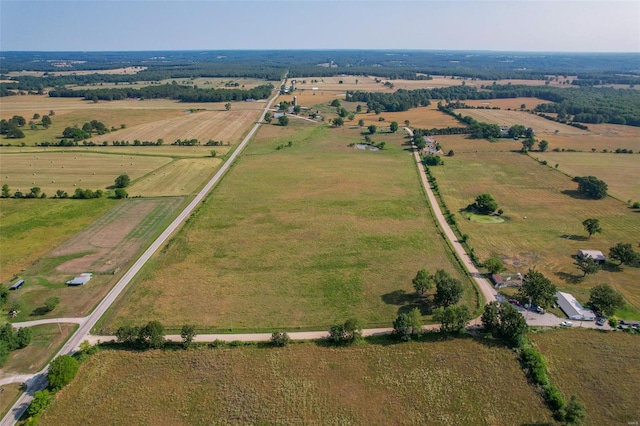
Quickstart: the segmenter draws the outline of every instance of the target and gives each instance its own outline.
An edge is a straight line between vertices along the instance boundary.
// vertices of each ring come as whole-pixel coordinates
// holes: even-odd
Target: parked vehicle
[[[514,299],[510,299],[507,301],[511,304],[518,306],[522,306],[522,305],[518,300]]]
[[[573,323],[569,321],[562,321],[560,324],[560,326],[567,327],[572,327],[573,325]]]
[[[596,322],[596,325],[601,326],[603,326],[607,320],[607,318],[605,317],[599,317]]]

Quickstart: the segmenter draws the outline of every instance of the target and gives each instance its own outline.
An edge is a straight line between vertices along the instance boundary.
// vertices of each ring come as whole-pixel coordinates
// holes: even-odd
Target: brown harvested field
[[[55,401],[40,418],[41,425],[77,425],[114,423],[167,425],[210,424],[213,418],[215,424],[425,424],[486,425],[546,424],[552,421],[550,413],[533,387],[528,383],[512,351],[482,344],[471,339],[425,342],[383,346],[368,344],[342,348],[321,347],[311,343],[291,345],[281,349],[249,347],[170,351],[133,352],[108,350],[99,352],[83,364],[76,379],[55,397]]]
[[[443,152],[446,154],[449,150],[453,150],[455,154],[467,152],[508,152],[521,149],[522,145],[519,141],[515,141],[510,138],[502,138],[497,140],[497,142],[491,142],[486,139],[473,139],[468,135],[438,135],[433,137],[442,147]]]
[[[75,274],[85,271],[104,273],[117,269],[132,259],[133,254],[139,250],[145,239],[140,236],[145,236],[159,218],[164,218],[168,213],[173,211],[183,202],[179,196],[170,198],[142,199],[131,199],[106,213],[84,230],[74,236],[48,255],[53,258],[85,253],[89,254],[69,260],[57,266],[56,270],[62,273]]]
[[[141,196],[147,197],[158,196],[172,196],[183,195],[193,193],[199,189],[214,173],[218,168],[221,163],[220,159],[209,156],[208,158],[188,159],[179,159],[153,172],[140,179],[133,185],[126,189],[130,197]],[[214,149],[218,147],[213,147],[209,149]]]
[[[41,370],[47,363],[53,355],[64,343],[70,336],[73,331],[77,328],[77,324],[61,323],[59,324],[50,324],[34,326],[31,329],[33,334],[31,343],[26,348],[11,352],[10,356],[7,362],[0,371],[0,378],[6,377],[16,374],[35,373]]]
[[[169,163],[172,159],[164,157],[113,155],[78,152],[74,149],[69,149],[61,152],[27,153],[19,153],[3,154],[0,163],[2,171],[1,182],[9,185],[12,193],[19,190],[24,193],[28,193],[32,187],[38,187],[50,197],[55,195],[56,190],[61,189],[72,195],[76,188],[97,190],[104,189],[113,184],[114,180],[118,175],[127,173],[133,181]]]
[[[503,126],[511,126],[518,124],[533,128],[535,132],[539,137],[544,134],[546,139],[546,134],[554,134],[556,130],[563,135],[586,135],[590,132],[543,118],[531,113],[520,111],[496,110],[472,109],[455,110],[465,116],[470,116],[479,121],[484,122],[497,124]]]
[[[594,175],[608,183],[609,193],[624,201],[629,199],[640,200],[640,155],[636,154],[593,153],[555,152],[545,152],[543,153],[535,153],[534,156],[553,165],[559,164],[559,169],[573,176],[581,176]]]
[[[203,145],[210,139],[236,144],[249,130],[250,126],[258,119],[260,114],[260,110],[234,110],[230,111],[202,111],[164,120],[150,122],[92,138],[96,143],[106,140],[110,142],[114,140],[127,140],[132,143],[136,139],[142,141],[155,141],[162,138],[166,143],[171,143],[178,139],[198,139]]]
[[[549,373],[552,381],[560,390],[567,400],[574,394],[585,404],[587,416],[585,425],[622,425],[635,424],[640,418],[640,406],[637,401],[638,387],[640,383],[640,354],[637,336],[621,332],[602,332],[586,329],[572,329],[570,330],[556,330],[530,335],[535,345],[546,359]]]
[[[297,97],[299,106],[311,108],[316,105],[323,104],[328,104],[335,99],[344,100],[346,95],[346,91],[332,91],[322,90],[318,91],[304,90],[296,90],[293,95],[282,95],[277,99],[280,101],[284,101],[293,102],[294,95]]]
[[[549,166],[543,166],[524,154],[507,152],[461,152],[452,157],[445,158],[445,166],[431,169],[438,182],[440,190],[450,210],[457,213],[468,205],[481,193],[490,193],[505,212],[506,221],[498,224],[485,224],[466,221],[461,214],[457,215],[460,231],[470,236],[470,243],[481,260],[494,256],[502,258],[511,272],[524,272],[534,266],[563,290],[573,294],[583,303],[589,299],[589,288],[599,284],[609,284],[623,294],[628,303],[634,307],[635,313],[628,311],[630,315],[637,316],[640,308],[640,268],[624,267],[619,271],[606,269],[582,279],[572,257],[580,249],[596,249],[608,254],[609,248],[620,242],[636,243],[634,237],[640,227],[640,215],[627,207],[626,202],[621,202],[610,197],[602,200],[583,199],[576,194],[577,185],[569,177]],[[598,218],[604,231],[588,240],[581,222],[588,218]]]
[[[250,89],[260,85],[273,84],[275,83],[263,80],[251,78],[206,78],[202,77],[193,79],[165,79],[158,82],[152,81],[138,81],[131,84],[117,83],[104,83],[89,85],[67,85],[67,87],[76,90],[94,89],[117,88],[130,87],[139,88],[151,85],[164,84],[172,84],[174,81],[178,84],[191,86],[195,85],[201,88],[208,89]],[[226,87],[226,83],[239,83],[240,87]]]
[[[105,147],[104,146],[86,147],[80,148],[78,152],[86,152],[112,154],[137,155],[145,155],[161,157],[182,158],[194,158],[211,157],[211,150],[217,151],[217,157],[224,155],[233,147],[232,145],[214,146],[199,145],[189,146],[171,145],[149,146],[136,146],[132,145],[126,146],[116,146],[110,145]],[[9,148],[5,147],[0,149],[0,153],[5,152],[4,150]],[[18,150],[17,146],[14,150]],[[34,150],[39,148],[33,148]]]
[[[439,128],[451,126],[452,127],[458,127],[462,126],[457,120],[449,115],[438,111],[436,103],[426,107],[413,108],[407,111],[397,112],[383,112],[377,116],[374,112],[369,113],[357,114],[355,118],[354,123],[363,118],[366,126],[373,124],[383,129],[386,127],[386,131],[392,121],[396,121],[402,128],[406,119],[410,121],[410,126],[416,128],[425,128],[430,129],[435,127]],[[386,120],[380,122],[379,120],[380,116]]]
[[[417,270],[426,267],[434,271],[442,267],[461,279],[444,242],[434,226],[410,155],[406,150],[404,134],[380,134],[373,139],[388,143],[384,150],[376,152],[360,150],[347,145],[362,140],[359,130],[314,125],[302,120],[291,120],[289,126],[263,126],[232,170],[164,251],[151,264],[105,317],[105,333],[125,323],[139,323],[157,319],[174,329],[189,321],[209,330],[294,328],[323,329],[350,316],[358,316],[370,327],[387,326],[412,303],[411,281]],[[465,280],[465,303],[475,308],[475,297],[469,281]],[[291,140],[293,146],[278,150],[276,146],[285,145]]]
[[[464,102],[466,105],[478,107],[491,107],[489,108],[497,107],[503,109],[520,109],[522,104],[526,104],[526,109],[532,109],[541,104],[552,103],[552,102],[536,98],[524,97],[518,98],[497,99],[475,100],[465,100]]]
[[[546,139],[550,143],[549,150],[556,148],[561,149],[570,149],[582,151],[590,151],[594,150],[600,152],[604,150],[613,151],[618,148],[632,149],[635,152],[640,152],[640,128],[638,127],[608,124],[588,124],[589,132],[582,134],[565,134],[561,132],[558,134],[546,134],[540,138]]]

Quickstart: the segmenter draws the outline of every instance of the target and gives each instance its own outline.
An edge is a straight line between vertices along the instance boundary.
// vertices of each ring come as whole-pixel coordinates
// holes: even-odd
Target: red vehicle
[[[514,305],[518,306],[522,306],[520,302],[518,300],[514,299],[509,299],[508,302]]]

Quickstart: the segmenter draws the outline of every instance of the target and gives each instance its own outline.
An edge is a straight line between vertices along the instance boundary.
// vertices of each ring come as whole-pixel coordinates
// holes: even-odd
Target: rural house
[[[556,293],[558,304],[562,310],[570,319],[577,320],[592,321],[596,319],[596,316],[594,312],[590,310],[585,308],[570,294],[561,292]]]

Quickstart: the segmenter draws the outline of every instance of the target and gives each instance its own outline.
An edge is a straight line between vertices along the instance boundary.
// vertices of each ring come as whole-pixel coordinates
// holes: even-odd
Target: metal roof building
[[[570,319],[577,320],[581,320],[592,321],[596,319],[596,316],[594,312],[590,310],[585,308],[570,294],[561,292],[556,293],[558,304],[560,307]]]
[[[77,286],[86,284],[92,277],[93,273],[83,273],[71,280],[66,282],[67,285]]]

